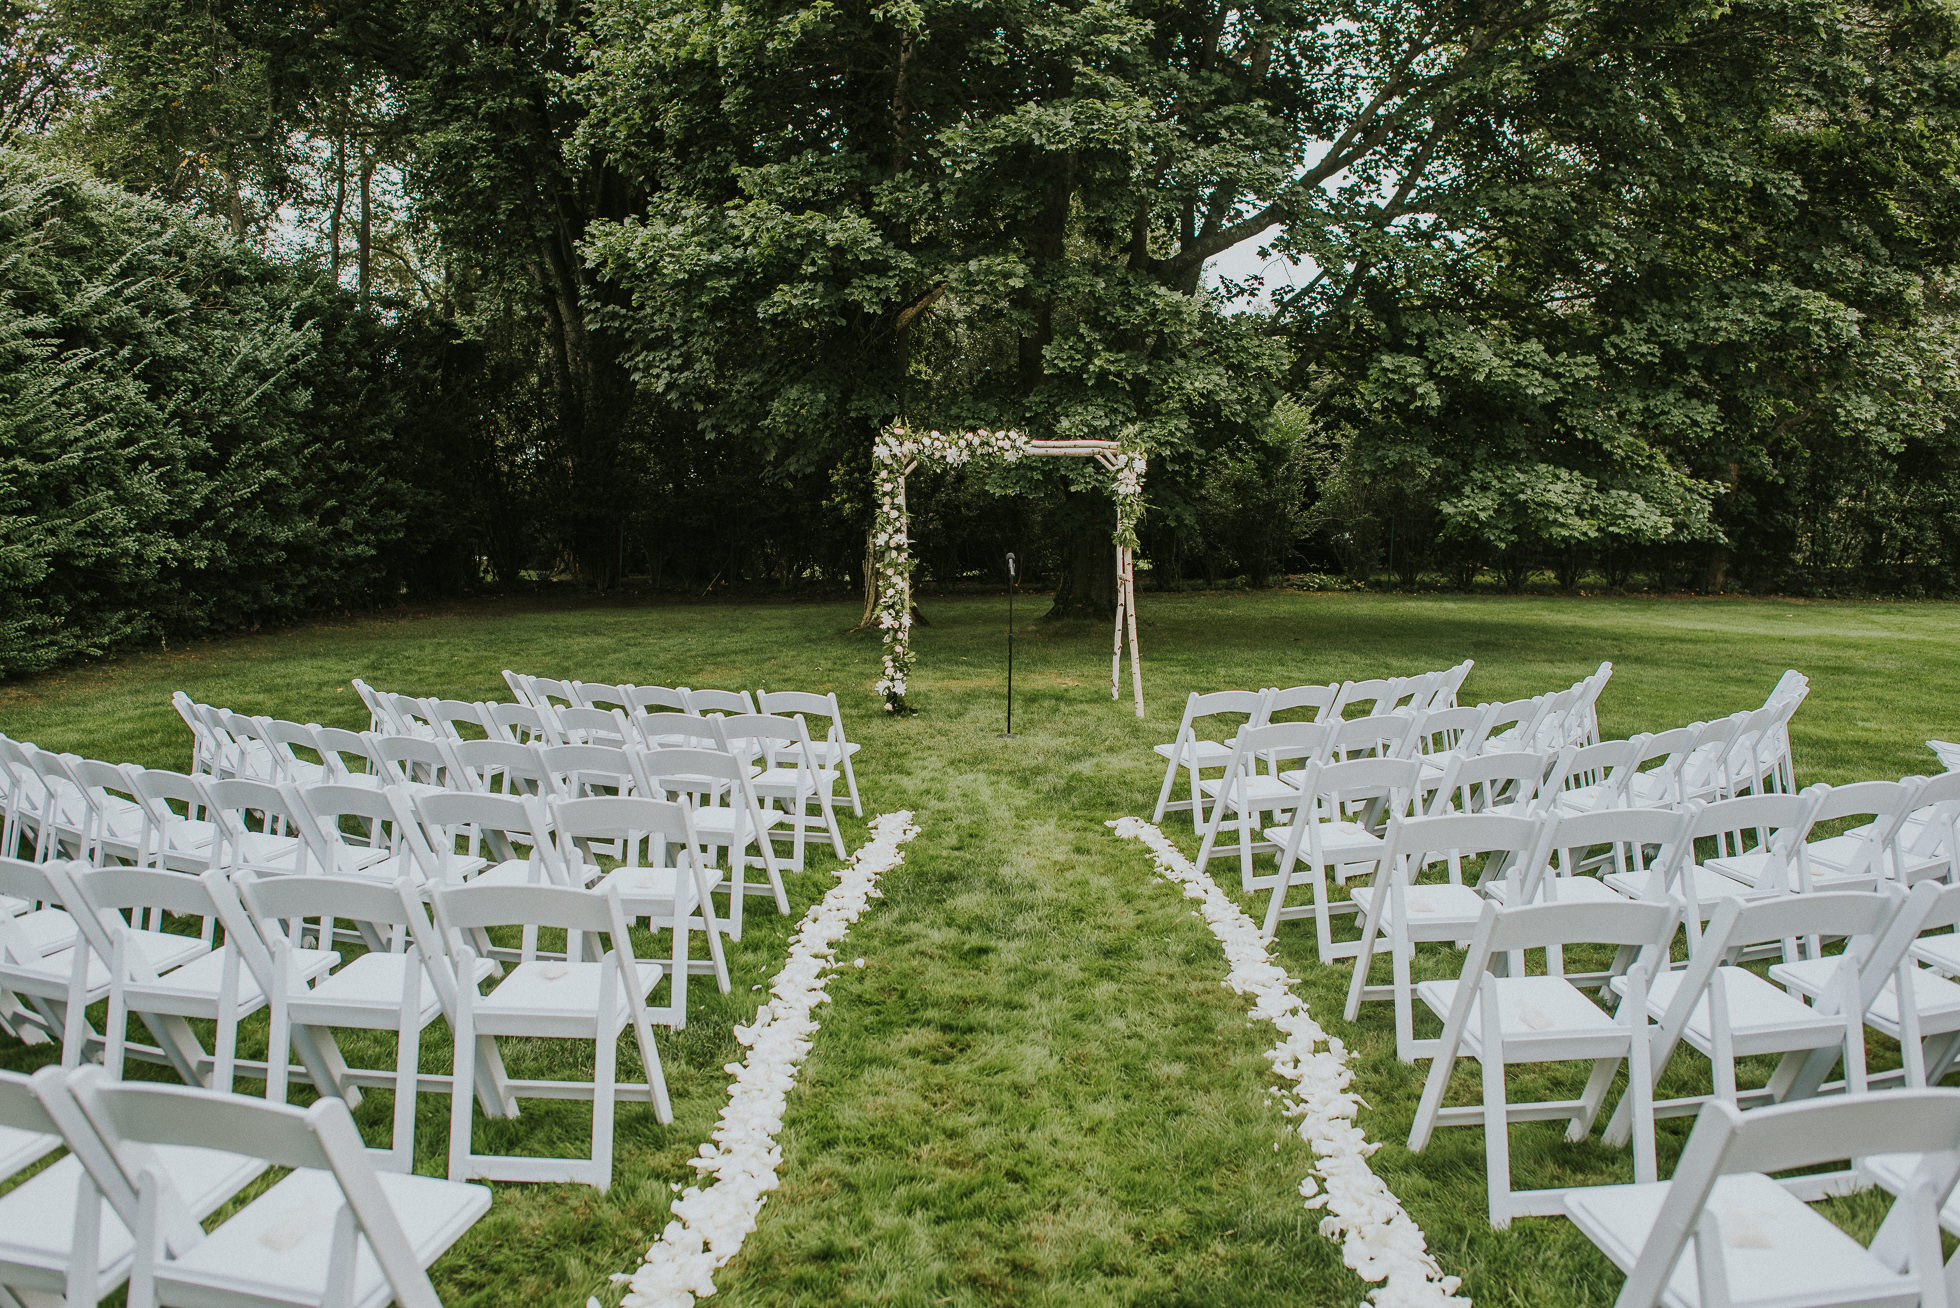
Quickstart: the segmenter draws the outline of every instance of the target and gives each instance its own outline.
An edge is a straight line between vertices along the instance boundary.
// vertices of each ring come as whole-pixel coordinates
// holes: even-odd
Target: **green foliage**
[[[390,448],[405,388],[393,383],[390,333],[346,315],[335,293],[300,270],[272,264],[208,225],[20,153],[0,152],[0,260],[8,292],[0,300],[0,623],[0,675],[11,675],[136,641],[296,618],[390,594],[441,526],[419,521]]]

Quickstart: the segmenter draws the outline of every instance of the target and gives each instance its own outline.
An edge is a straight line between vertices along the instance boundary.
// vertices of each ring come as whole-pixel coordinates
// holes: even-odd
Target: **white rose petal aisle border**
[[[810,1050],[817,1025],[813,1010],[828,999],[826,974],[837,965],[834,948],[873,898],[882,897],[876,881],[903,863],[903,845],[919,832],[910,811],[900,810],[874,818],[869,839],[838,874],[839,881],[805,914],[790,942],[789,953],[752,1025],[734,1027],[735,1038],[750,1050],[743,1063],[726,1066],[734,1078],[717,1127],[691,1164],[704,1179],[701,1185],[687,1187],[671,1206],[671,1219],[637,1271],[612,1278],[629,1286],[622,1308],[684,1308],[716,1293],[711,1274],[734,1257],[755,1226],[768,1192],[776,1188],[781,1156],[776,1140],[799,1065]]]
[[[1272,960],[1255,924],[1208,875],[1196,868],[1155,824],[1128,816],[1108,823],[1118,836],[1144,844],[1160,874],[1197,901],[1230,966],[1224,984],[1238,994],[1252,996],[1251,1015],[1280,1029],[1282,1038],[1266,1054],[1280,1080],[1279,1095],[1285,1115],[1300,1118],[1298,1132],[1314,1151],[1318,1176],[1304,1179],[1299,1190],[1309,1209],[1326,1209],[1320,1233],[1342,1243],[1344,1263],[1366,1281],[1382,1283],[1367,1296],[1380,1308],[1470,1303],[1456,1293],[1461,1279],[1445,1275],[1427,1248],[1422,1231],[1366,1161],[1378,1146],[1368,1141],[1355,1121],[1360,1101],[1348,1088],[1351,1077],[1343,1042],[1326,1034],[1290,989],[1292,978]]]

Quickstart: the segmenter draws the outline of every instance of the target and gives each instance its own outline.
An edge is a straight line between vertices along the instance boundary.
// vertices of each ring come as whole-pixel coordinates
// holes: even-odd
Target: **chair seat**
[[[526,885],[548,885],[552,883],[541,862],[528,857],[508,859],[493,863],[476,860],[483,867],[470,878],[469,885],[519,886]]]
[[[8,1126],[0,1125],[0,1182],[4,1180],[62,1146],[60,1137]]]
[[[230,947],[225,945],[164,974],[158,981],[129,984],[125,990],[133,1001],[166,1002],[170,1000],[217,1003],[221,994],[223,970]],[[340,957],[335,951],[297,950],[292,955],[294,970],[308,982],[324,975]],[[241,1012],[248,1012],[264,1002],[263,990],[241,960],[235,979],[235,998]]]
[[[1419,932],[1426,927],[1463,927],[1465,937],[1481,916],[1484,900],[1478,892],[1470,887],[1451,883],[1410,885],[1404,889],[1403,900],[1408,912],[1408,928]],[[1392,919],[1389,909],[1390,900],[1385,886],[1356,886],[1349,892],[1352,899],[1365,913],[1373,913],[1380,904],[1384,929]]]
[[[344,1023],[352,1013],[373,1013],[391,1029],[401,1008],[408,955],[373,950],[358,957],[308,989],[294,988],[290,998],[292,1019],[299,1023],[318,1022],[322,1025]],[[420,985],[420,1017],[425,1023],[441,1011],[436,984],[425,968]],[[484,960],[479,960],[479,973],[484,972]]]
[[[1726,992],[1728,1020],[1738,1055],[1822,1047],[1842,1039],[1844,1020],[1835,1014],[1822,1013],[1758,975],[1741,967],[1725,966],[1721,969]],[[1699,996],[1685,1026],[1684,1037],[1705,1054],[1713,1042],[1709,994]],[[1672,970],[1657,976],[1650,982],[1649,1013],[1658,1021],[1672,1002],[1686,973]],[[1617,993],[1625,994],[1625,978],[1615,978],[1612,984]]]
[[[1250,778],[1240,777],[1230,786],[1226,801],[1228,808],[1234,811],[1249,807],[1255,811],[1280,807],[1289,807],[1299,801],[1299,788],[1283,779],[1264,774],[1258,774]],[[1208,798],[1216,798],[1225,779],[1201,779],[1200,792]]]
[[[7,1266],[37,1268],[58,1278],[67,1270],[73,1241],[77,1197],[84,1172],[78,1159],[69,1154],[0,1198],[0,1283],[14,1282]],[[178,1197],[196,1220],[202,1220],[268,1168],[264,1161],[211,1149],[153,1146],[150,1152]],[[126,1275],[134,1250],[133,1236],[101,1198],[98,1276],[118,1281]]]
[[[1890,1193],[1896,1195],[1903,1193],[1922,1160],[1922,1155],[1906,1153],[1870,1155],[1859,1160],[1859,1172]],[[1960,1234],[1960,1190],[1950,1195],[1939,1214],[1940,1225],[1950,1233]]]
[[[1541,883],[1539,903],[1625,903],[1627,898],[1597,878],[1586,875],[1561,875],[1546,877]],[[1506,879],[1495,879],[1482,889],[1487,896],[1501,903],[1508,903],[1512,884]]]
[[[806,770],[791,766],[777,766],[761,769],[752,782],[756,794],[774,797],[793,796],[813,790],[821,791],[834,785],[840,774],[836,768],[816,767]]]
[[[1960,985],[1933,971],[1917,969],[1912,978],[1914,1004],[1925,1036],[1960,1030]],[[1813,998],[1835,987],[1838,959],[1828,957],[1776,964],[1770,968],[1770,978],[1797,993]],[[1901,1021],[1896,978],[1889,978],[1881,991],[1867,1007],[1865,1018],[1889,1035],[1897,1035]]]
[[[1701,864],[1685,864],[1680,871],[1681,881],[1691,885],[1704,920],[1711,916],[1718,901],[1724,898],[1756,899],[1769,898],[1785,892],[1752,887]],[[1606,885],[1631,898],[1648,898],[1654,874],[1648,871],[1607,873],[1601,878]]]
[[[1721,1226],[1731,1301],[1739,1308],[1763,1302],[1787,1303],[1800,1293],[1802,1302],[1863,1302],[1867,1297],[1885,1302],[1900,1293],[1901,1280],[1848,1235],[1786,1191],[1774,1180],[1756,1172],[1718,1177],[1708,1201]],[[1566,1196],[1567,1210],[1580,1229],[1622,1270],[1632,1269],[1665,1201],[1671,1182],[1575,1189]],[[1662,1300],[1669,1308],[1700,1308],[1698,1271],[1691,1241],[1670,1275]]]
[[[778,810],[769,810],[762,814],[761,823],[750,823],[747,815],[737,809],[726,807],[703,807],[695,810],[691,816],[695,833],[708,843],[723,844],[733,837],[738,828],[750,831],[757,829],[771,830],[783,824],[788,815]]]
[[[1386,842],[1360,824],[1343,820],[1315,822],[1301,843],[1302,856],[1310,856],[1314,843],[1318,844],[1324,864],[1336,864],[1344,862],[1376,862]],[[1293,824],[1266,827],[1262,833],[1264,839],[1284,848],[1292,838]]]
[[[1226,766],[1230,761],[1233,751],[1230,747],[1213,740],[1193,740],[1180,750],[1175,742],[1160,744],[1152,747],[1155,753],[1168,761],[1174,759],[1180,767],[1214,768]]]
[[[664,915],[672,911],[691,912],[698,905],[698,890],[692,875],[670,868],[620,867],[605,876],[600,883],[601,888],[616,888],[629,917]]]
[[[609,964],[590,962],[534,961],[517,964],[491,993],[475,1002],[478,1029],[492,1031],[498,1018],[573,1017],[595,1018],[598,1014],[603,969]],[[654,990],[664,973],[660,963],[639,961],[636,966],[643,997]],[[629,1018],[629,1002],[623,994],[616,997],[615,1025],[622,1024]]]
[[[78,929],[73,920],[63,909],[45,908],[27,913],[13,921],[13,925],[20,930],[26,941],[45,955],[60,951],[73,945],[78,935]]]
[[[855,755],[862,747],[856,742],[838,742],[827,740],[816,740],[811,742],[808,755],[811,761],[819,766],[832,766],[841,764],[842,760]]]
[[[1919,937],[1909,951],[1912,957],[1949,976],[1960,976],[1960,935],[1946,932]]]
[[[1516,1046],[1521,1054],[1541,1052],[1525,1048],[1533,1042],[1602,1036],[1610,1043],[1625,1043],[1628,1031],[1563,976],[1493,977],[1498,997],[1498,1018],[1505,1046]],[[1454,978],[1417,983],[1415,993],[1434,1014],[1447,1019],[1461,981]],[[1481,994],[1473,998],[1463,1035],[1463,1049],[1472,1056],[1480,1056],[1483,1037]],[[1536,1061],[1529,1057],[1518,1057],[1514,1061]]]
[[[331,1173],[305,1169],[294,1171],[192,1249],[158,1270],[158,1286],[195,1287],[202,1303],[226,1292],[300,1304],[320,1302],[325,1293],[333,1233],[344,1201]],[[415,1175],[381,1172],[375,1176],[419,1263],[426,1268],[489,1208],[492,1193],[484,1186]],[[368,1308],[388,1302],[394,1295],[365,1238],[358,1238],[351,1305]]]

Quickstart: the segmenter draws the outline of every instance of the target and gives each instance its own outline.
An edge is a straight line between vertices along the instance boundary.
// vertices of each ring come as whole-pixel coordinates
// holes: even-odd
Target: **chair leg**
[[[619,996],[617,992],[618,972],[615,956],[609,954],[602,977],[599,1008],[595,1031],[595,1073],[590,1167],[587,1171],[587,1181],[602,1193],[609,1191],[613,1170],[615,1103],[617,1084],[617,1046],[621,1028],[616,1022]]]
[[[391,1142],[386,1163],[388,1170],[404,1173],[413,1172],[414,1155],[415,1111],[417,1106],[421,996],[421,968],[418,956],[410,951],[401,1005],[398,1014],[398,1038]]]
[[[1263,939],[1269,941],[1275,938],[1281,912],[1290,884],[1293,862],[1282,855],[1276,881],[1271,893],[1261,933]]]
[[[473,961],[466,947],[459,959],[459,998],[455,1019],[448,1176],[451,1181],[468,1179],[472,1174],[470,1157],[472,1121],[475,1096],[475,1063],[476,1041],[473,1005],[474,987],[468,979],[472,973]]]
[[[1507,1230],[1511,1222],[1508,1134],[1508,1118],[1500,1020],[1496,1010],[1494,987],[1485,985],[1482,999],[1483,1037],[1480,1060],[1483,1086],[1487,1188],[1489,1219],[1493,1229]]]
[[[1345,1020],[1352,1022],[1356,1020],[1367,982],[1375,943],[1379,935],[1380,912],[1385,906],[1379,899],[1385,892],[1378,880],[1375,903],[1369,911],[1364,912],[1363,935],[1356,951],[1354,969],[1344,1011]]]
[[[1413,944],[1404,925],[1397,922],[1392,925],[1391,948],[1392,980],[1397,1052],[1398,1058],[1405,1063],[1414,1064],[1416,1053],[1413,1023],[1412,963]]]
[[[729,881],[730,885],[729,908],[727,919],[730,939],[739,942],[742,938],[747,865],[746,848],[738,845],[739,834],[731,837],[729,848]]]
[[[1167,764],[1166,772],[1151,819],[1153,823],[1161,823],[1167,810],[1170,796],[1180,770],[1176,754],[1174,752]]]
[[[856,780],[850,752],[846,749],[842,754],[842,769],[854,816],[861,818],[864,814]]]
[[[672,940],[670,990],[672,1013],[671,1029],[677,1032],[684,1029],[686,1021],[686,993],[688,976],[689,940],[689,919],[677,898],[672,921]]]

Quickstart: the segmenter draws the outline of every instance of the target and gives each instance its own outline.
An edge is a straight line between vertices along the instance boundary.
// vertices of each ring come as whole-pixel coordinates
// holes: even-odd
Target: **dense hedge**
[[[41,669],[68,658],[159,639],[279,621],[399,594],[407,581],[454,587],[464,574],[446,506],[427,467],[428,442],[403,439],[416,426],[415,398],[439,391],[425,375],[440,356],[427,329],[350,311],[347,297],[310,268],[269,261],[206,224],[29,154],[0,150],[0,581],[0,677]]]

